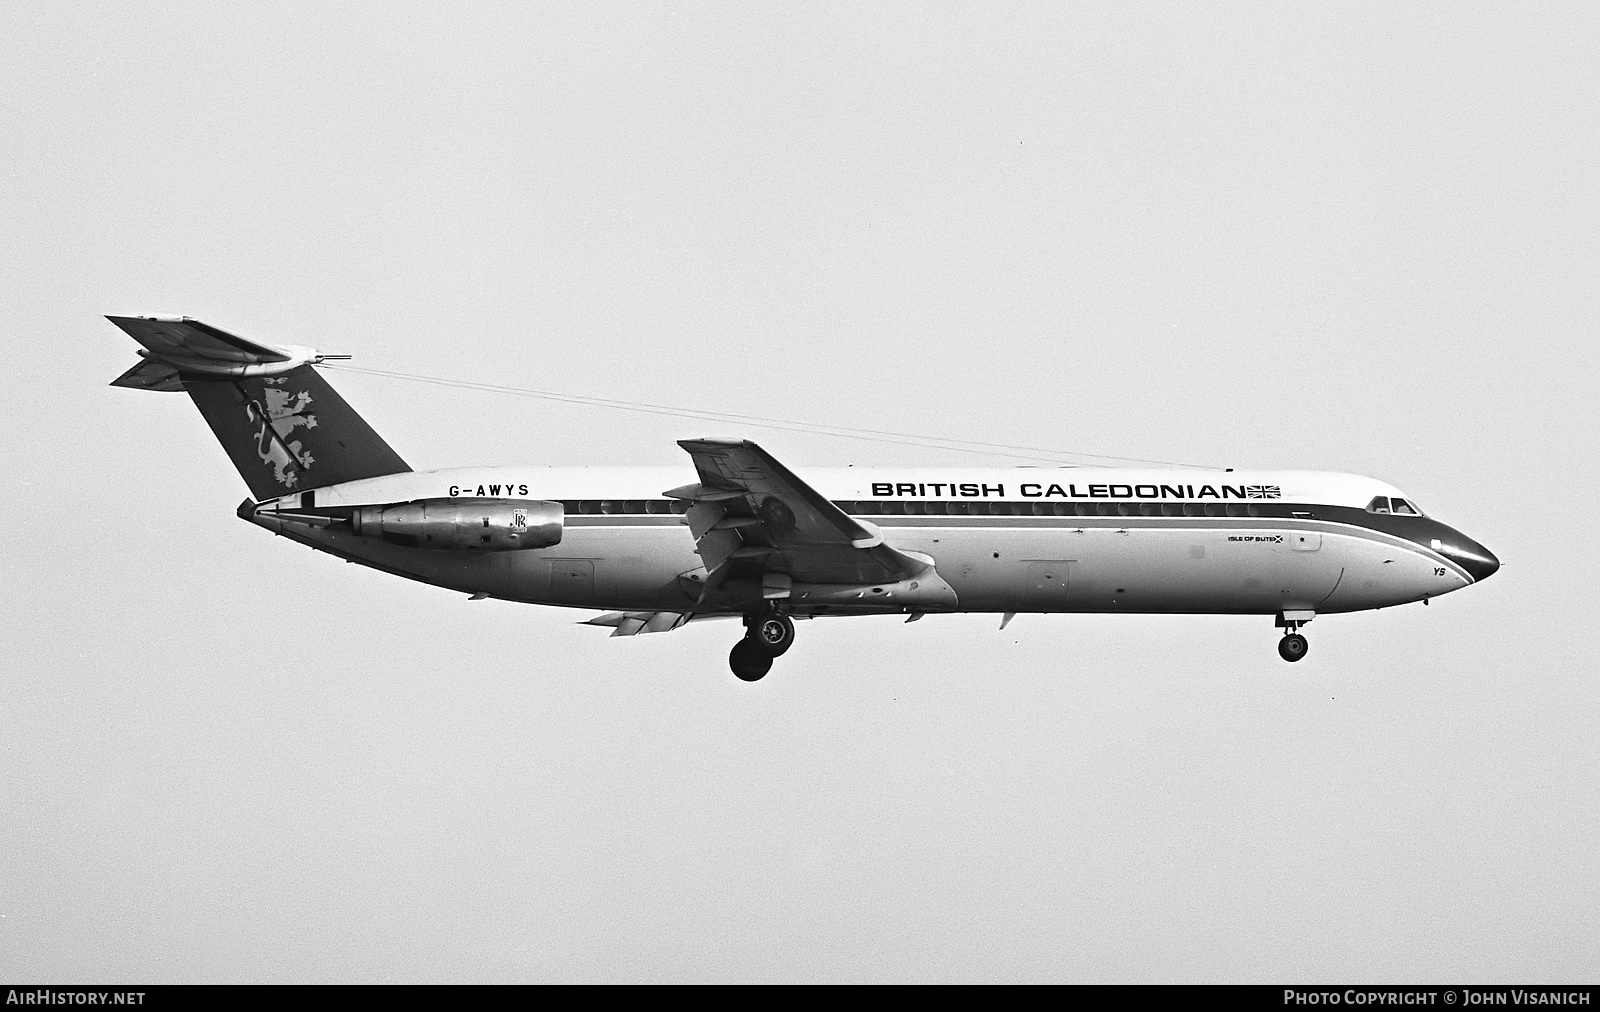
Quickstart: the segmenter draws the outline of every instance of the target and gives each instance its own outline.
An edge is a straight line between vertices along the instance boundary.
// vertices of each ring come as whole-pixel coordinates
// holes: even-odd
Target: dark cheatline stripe
[[[1211,501],[1200,503],[1151,503],[1102,501],[1078,503],[1046,500],[1020,501],[992,501],[972,499],[952,500],[891,500],[833,501],[834,506],[855,517],[898,516],[961,516],[1114,517],[1121,516],[1180,517],[1233,516],[1237,517],[1283,515],[1270,512],[1271,504],[1258,500]],[[690,504],[681,500],[561,499],[566,515],[661,515],[686,513]]]
[[[1252,500],[1185,502],[1094,501],[1082,502],[1051,500],[997,501],[960,499],[956,500],[892,500],[834,501],[834,505],[853,517],[1010,517],[1103,518],[1136,517],[1174,519],[1234,517],[1238,518],[1333,519],[1332,512],[1340,513],[1339,521],[1395,533],[1393,526],[1415,525],[1425,517],[1383,516],[1352,508]],[[683,515],[691,504],[681,500],[588,499],[584,500],[561,500],[565,514],[575,516]]]

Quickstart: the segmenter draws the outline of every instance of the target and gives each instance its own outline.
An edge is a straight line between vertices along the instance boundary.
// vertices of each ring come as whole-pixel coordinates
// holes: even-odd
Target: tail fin
[[[314,363],[333,358],[299,346],[274,346],[251,342],[188,318],[138,317],[106,317],[142,344],[144,360],[111,384],[138,389],[188,392],[258,501],[354,480],[412,470],[313,368]]]

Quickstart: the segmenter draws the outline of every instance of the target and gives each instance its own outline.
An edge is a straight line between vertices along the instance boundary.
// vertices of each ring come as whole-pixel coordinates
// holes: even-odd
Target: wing
[[[898,583],[928,570],[928,563],[891,548],[875,527],[847,515],[752,441],[703,439],[679,441],[693,459],[701,482],[666,492],[666,496],[692,501],[687,517],[698,551],[709,573],[708,593],[733,578],[750,578],[762,583],[764,598],[783,597],[790,583],[852,585]]]

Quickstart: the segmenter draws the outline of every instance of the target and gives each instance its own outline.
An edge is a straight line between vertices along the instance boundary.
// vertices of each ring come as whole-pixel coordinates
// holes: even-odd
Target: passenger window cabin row
[[[841,501],[835,504],[848,513],[858,516],[921,516],[1039,516],[1046,517],[1095,516],[1236,517],[1259,516],[1257,504],[1236,502],[1157,502],[1040,500],[1027,501],[949,500],[944,501],[906,500]]]
[[[1038,500],[1024,501],[951,500],[871,500],[867,501],[837,501],[833,504],[852,516],[981,516],[1102,517],[1125,516],[1203,517],[1253,517],[1261,515],[1257,503],[1225,502],[1138,502]],[[566,515],[661,515],[686,513],[691,503],[682,500],[655,499],[651,500],[562,500]]]

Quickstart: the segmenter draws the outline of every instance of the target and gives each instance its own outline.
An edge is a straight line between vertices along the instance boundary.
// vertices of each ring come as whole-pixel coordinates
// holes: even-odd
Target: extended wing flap
[[[609,612],[578,623],[586,625],[613,628],[612,636],[627,636],[672,631],[687,623],[690,619],[689,614],[674,612]]]

